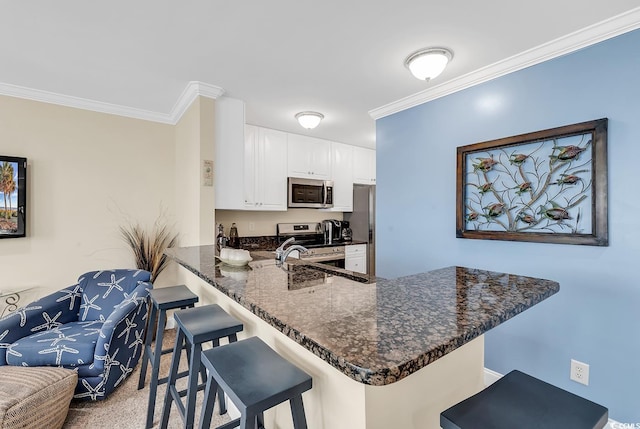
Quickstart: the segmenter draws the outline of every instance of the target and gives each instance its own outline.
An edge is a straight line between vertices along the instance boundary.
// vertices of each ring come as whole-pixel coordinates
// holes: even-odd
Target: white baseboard
[[[608,424],[603,428],[606,429],[634,429],[638,428],[637,423],[621,423],[616,421],[612,419],[608,419]]]
[[[503,376],[503,375],[487,368],[484,368],[484,381],[485,387],[490,385],[492,384]]]
[[[489,386],[502,377],[504,375],[497,372],[487,368],[484,368],[484,382],[485,386]],[[618,422],[612,419],[609,419],[607,424],[603,429],[636,429],[637,426],[634,424],[626,424]]]

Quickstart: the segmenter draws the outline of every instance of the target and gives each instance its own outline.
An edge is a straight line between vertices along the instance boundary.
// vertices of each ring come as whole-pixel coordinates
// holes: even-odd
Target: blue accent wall
[[[377,271],[381,277],[394,277],[452,265],[459,265],[552,279],[561,283],[560,293],[489,332],[485,337],[485,366],[503,374],[518,369],[608,407],[611,418],[621,422],[640,422],[640,197],[640,53],[640,34],[639,30],[386,117],[377,121]],[[608,118],[609,220],[609,247],[460,239],[455,238],[456,147],[600,118]],[[585,386],[569,380],[571,358],[590,364],[590,386]]]

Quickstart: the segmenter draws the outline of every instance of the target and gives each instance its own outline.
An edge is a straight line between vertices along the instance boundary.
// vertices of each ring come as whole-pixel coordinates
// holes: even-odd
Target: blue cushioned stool
[[[602,429],[608,422],[608,410],[604,407],[516,370],[514,370],[477,394],[463,401],[441,413],[440,424],[443,429],[581,429]]]
[[[198,375],[202,375],[202,381],[206,379],[205,367],[201,365],[202,344],[211,341],[214,348],[219,348],[219,340],[226,337],[229,343],[235,343],[237,339],[236,333],[244,330],[241,322],[227,313],[217,304],[213,304],[194,308],[176,311],[174,317],[177,328],[176,340],[169,374],[160,427],[162,429],[167,428],[172,402],[175,401],[177,408],[186,428],[191,429],[194,424],[196,394],[198,390],[204,389],[205,385],[198,385]],[[189,364],[187,389],[179,392],[176,387],[176,379],[181,376],[178,371],[182,347],[187,349]],[[220,414],[224,414],[226,409],[222,392],[220,392],[219,404],[220,408]],[[186,404],[183,404],[180,398],[186,395]]]
[[[151,307],[147,325],[144,352],[138,387],[138,391],[144,387],[148,363],[151,362],[151,367],[149,397],[146,424],[145,428],[152,428],[153,422],[157,390],[157,386],[167,382],[168,378],[159,379],[159,368],[161,355],[172,352],[174,348],[162,349],[163,336],[168,310],[192,308],[199,299],[193,292],[184,285],[175,286],[155,289],[150,292]],[[157,322],[155,351],[152,351],[153,329]]]
[[[243,429],[263,428],[264,423],[263,412],[285,401],[289,400],[295,429],[306,429],[307,427],[301,393],[312,388],[312,377],[280,356],[256,336],[242,341],[204,351],[201,361],[208,371],[204,403],[200,421],[200,428],[209,428],[216,394],[220,394],[220,386],[242,413],[240,418],[219,427],[218,429],[229,429],[239,426]]]

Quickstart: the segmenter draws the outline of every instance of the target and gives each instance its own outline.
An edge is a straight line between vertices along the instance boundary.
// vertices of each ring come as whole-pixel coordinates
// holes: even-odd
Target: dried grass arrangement
[[[120,231],[123,238],[132,250],[134,256],[136,267],[151,272],[151,281],[154,281],[168,263],[167,258],[164,252],[167,248],[177,245],[178,234],[173,232],[166,224],[156,221],[154,224],[153,229],[149,232],[138,223],[120,227]]]

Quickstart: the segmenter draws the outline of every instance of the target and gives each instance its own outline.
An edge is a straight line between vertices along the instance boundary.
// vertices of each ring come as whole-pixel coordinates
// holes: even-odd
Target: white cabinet
[[[360,184],[376,184],[376,150],[353,146],[353,182]]]
[[[222,97],[216,101],[214,178],[215,186],[215,209],[242,210],[275,210],[286,211],[287,138],[287,133],[244,124],[244,103],[240,100]]]
[[[214,123],[215,127],[214,134],[215,142],[214,175],[215,197],[215,208],[220,209],[244,209],[243,201],[244,183],[243,177],[245,118],[244,101],[226,97],[221,97],[216,100]]]
[[[246,124],[245,129],[243,189],[243,205],[246,210],[276,210],[287,211],[287,178],[286,174],[287,152],[287,134],[280,131],[258,127]]]
[[[227,97],[216,99],[214,178],[216,209],[239,210],[262,210],[287,211],[287,176],[334,181],[334,207],[329,211],[351,212],[353,204],[353,183],[375,184],[375,151],[359,147],[245,124],[245,109],[243,101]]]
[[[366,274],[367,268],[366,262],[367,246],[366,244],[360,244],[356,245],[349,245],[345,246],[345,269],[352,271]]]
[[[333,194],[334,207],[327,211],[350,212],[353,210],[353,146],[335,142],[331,142],[331,179],[334,183]]]
[[[288,157],[287,168],[289,176],[295,177],[327,180],[331,178],[331,142],[325,140],[294,134],[288,134]]]

